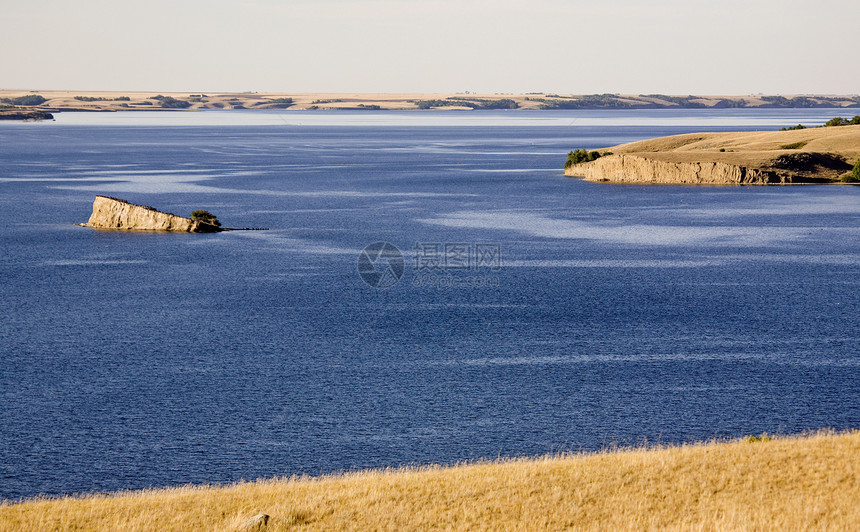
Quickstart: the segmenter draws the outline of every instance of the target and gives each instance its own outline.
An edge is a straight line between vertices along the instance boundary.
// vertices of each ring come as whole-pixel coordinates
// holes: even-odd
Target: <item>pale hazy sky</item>
[[[0,13],[0,89],[325,92],[515,92],[721,94],[774,93],[860,93],[860,42],[857,35],[860,6],[859,0],[654,0],[650,1],[506,0],[150,0],[127,2],[120,0],[4,0]]]

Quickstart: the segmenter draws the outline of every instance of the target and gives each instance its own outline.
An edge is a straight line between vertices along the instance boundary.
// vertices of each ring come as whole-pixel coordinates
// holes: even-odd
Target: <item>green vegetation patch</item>
[[[618,95],[605,93],[607,94],[589,95],[582,96],[576,99],[566,99],[562,100],[556,99],[549,99],[540,105],[540,109],[619,109],[659,107],[652,103],[640,105],[635,105],[618,99]]]
[[[148,99],[152,100],[156,100],[160,102],[162,108],[184,109],[189,107],[193,104],[187,101],[174,98],[169,96],[157,95]]]
[[[257,105],[267,105],[271,108],[278,109],[285,109],[290,107],[295,104],[293,98],[276,98],[261,102]]]
[[[96,97],[82,96],[75,96],[74,99],[79,101],[88,102],[114,101],[130,101],[130,98],[126,96],[122,96],[115,98]]]
[[[566,169],[574,165],[594,161],[602,156],[599,152],[595,151],[590,152],[584,149],[579,149],[569,152],[567,160],[564,167]],[[611,155],[611,152],[607,152],[603,155]]]
[[[685,96],[672,96],[660,94],[642,94],[640,98],[648,98],[655,99],[674,104],[682,108],[703,108],[707,106],[704,103],[700,101],[701,97],[691,95]]]
[[[860,182],[860,159],[855,164],[851,172],[847,173],[841,177],[841,181],[849,183],[855,183]]]
[[[0,102],[12,105],[19,106],[36,106],[44,103],[48,100],[42,96],[35,94],[32,94],[14,98],[6,98],[0,99]]]
[[[860,124],[860,114],[850,119],[846,119],[841,117],[835,117],[827,122],[822,126],[816,126],[819,127],[835,127],[849,125],[856,125]],[[786,127],[780,129],[780,131],[800,130],[808,128],[800,123],[796,126]]]
[[[832,127],[850,125],[856,125],[860,124],[860,115],[854,117],[851,119],[847,119],[840,117],[836,117],[830,120],[824,124],[824,127]]]
[[[817,96],[813,99],[808,97],[800,96],[789,98],[781,96],[762,96],[761,99],[766,103],[760,106],[762,108],[805,108],[828,107],[834,107],[841,106],[840,102],[846,98]]]
[[[419,109],[428,109],[440,107],[467,107],[473,109],[487,110],[498,109],[517,109],[520,105],[514,100],[506,98],[496,100],[480,99],[465,99],[457,97],[449,97],[448,99],[422,100],[418,100],[414,102]]]
[[[212,225],[220,228],[221,224],[216,216],[207,211],[202,209],[198,209],[191,213],[191,219],[197,221],[205,223]]]
[[[619,94],[604,93],[578,96],[566,96],[555,94],[547,94],[545,98],[530,98],[530,101],[540,102],[540,109],[637,109],[682,108],[690,109],[711,107],[716,109],[757,107],[758,108],[782,108],[841,107],[851,98],[818,96],[813,98],[800,96],[791,98],[780,96],[761,96],[762,102],[745,99],[732,99],[724,98],[710,105],[704,97],[691,95],[685,96],[675,96],[660,94],[641,94],[637,96],[623,96]],[[853,100],[860,102],[860,96]]]
[[[807,141],[801,141],[793,143],[787,144],[780,146],[780,149],[799,149],[803,147],[807,144]]]

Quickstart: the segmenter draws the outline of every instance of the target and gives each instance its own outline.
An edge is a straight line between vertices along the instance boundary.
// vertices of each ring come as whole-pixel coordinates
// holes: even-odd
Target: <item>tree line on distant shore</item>
[[[553,94],[544,98],[536,97],[526,97],[526,100],[540,102],[539,109],[647,109],[670,108],[700,109],[709,108],[717,109],[734,108],[814,108],[841,107],[846,100],[852,100],[860,106],[860,97],[843,98],[820,96],[813,97],[799,96],[791,98],[780,96],[759,96],[764,103],[753,103],[743,98],[735,99],[723,98],[711,104],[705,102],[703,97],[691,95],[687,96],[672,96],[660,94],[641,94],[636,97],[630,98],[619,94],[606,93],[578,96],[561,96]]]
[[[4,98],[0,99],[0,103],[19,106],[37,106],[45,103],[47,99],[37,94],[31,94],[14,98]]]
[[[80,101],[86,102],[109,101],[130,101],[130,98],[127,96],[122,96],[115,98],[96,97],[82,96],[75,96],[74,99]]]
[[[473,109],[480,109],[484,110],[497,109],[515,109],[519,108],[519,104],[515,100],[507,98],[495,100],[487,99],[477,99],[471,98],[467,99],[456,97],[450,97],[446,99],[417,100],[413,102],[420,109],[427,109],[443,107],[467,107]]]
[[[836,117],[828,121],[822,126],[816,126],[819,127],[835,127],[849,125],[860,125],[860,115],[857,115],[850,119],[846,119],[841,117]],[[785,127],[779,131],[786,131],[808,129],[802,123],[795,126]]]
[[[569,95],[530,93],[523,100],[537,103],[540,109],[650,109],[673,108],[691,109],[764,108],[816,108],[841,107],[849,103],[860,106],[860,96],[844,97],[820,96],[798,96],[789,98],[782,96],[758,96],[755,101],[744,98],[723,98],[715,101],[699,96],[674,96],[659,94],[641,94],[636,97],[610,93],[585,95]],[[465,96],[453,96],[442,99],[410,100],[419,109],[426,109],[450,107],[463,107],[483,110],[520,108],[520,102],[511,98],[490,99]],[[189,108],[194,103],[205,103],[206,94],[192,94],[185,100],[160,94],[137,102],[133,105],[152,105],[155,100],[162,108],[175,109]],[[0,98],[0,104],[29,107],[42,105],[49,100],[39,94],[29,94],[12,98]],[[254,107],[266,106],[267,108],[284,109],[296,105],[292,98],[264,98],[253,103]],[[100,102],[107,101],[130,102],[131,98],[124,96],[113,98],[86,96],[74,96],[75,100],[85,102]],[[313,100],[311,109],[318,108],[316,104],[340,102],[344,100],[333,99],[329,100]],[[243,108],[243,101],[237,99],[228,103],[234,108]],[[377,104],[364,103],[362,109],[375,109]]]

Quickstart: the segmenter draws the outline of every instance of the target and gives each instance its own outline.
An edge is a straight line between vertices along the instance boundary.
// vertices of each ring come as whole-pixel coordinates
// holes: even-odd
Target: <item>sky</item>
[[[746,94],[860,94],[860,48],[856,33],[860,4],[857,0],[656,0],[646,1],[510,0],[148,0],[128,3],[123,0],[4,0],[0,10],[0,89],[57,90],[199,91],[443,93],[447,92],[518,93],[522,92],[739,95]]]

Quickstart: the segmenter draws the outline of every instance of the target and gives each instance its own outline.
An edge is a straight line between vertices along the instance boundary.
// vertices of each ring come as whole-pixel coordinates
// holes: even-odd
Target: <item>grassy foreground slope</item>
[[[485,530],[631,529],[860,530],[860,431],[840,434],[820,434],[763,441],[737,441],[648,450],[644,449],[418,470],[373,471],[310,479],[259,481],[218,488],[191,487],[79,498],[40,500],[0,506],[0,530],[239,530],[246,519],[262,512],[270,516],[266,530],[411,530],[438,529]]]
[[[566,175],[581,176],[594,181],[685,183],[710,182],[706,179],[696,179],[695,173],[710,169],[743,168],[749,174],[758,172],[760,184],[768,182],[802,183],[807,182],[837,182],[860,157],[860,125],[821,127],[787,131],[699,133],[663,137],[619,145],[598,151],[612,153],[612,155],[566,168]],[[720,184],[720,175],[715,172],[711,184]],[[724,184],[735,184],[727,174]]]

